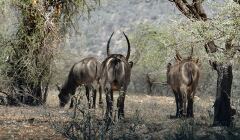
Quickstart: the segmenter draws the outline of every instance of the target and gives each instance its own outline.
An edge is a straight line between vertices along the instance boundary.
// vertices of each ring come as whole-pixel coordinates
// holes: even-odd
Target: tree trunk
[[[216,99],[214,105],[214,119],[213,126],[218,125],[226,126],[230,126],[232,123],[233,117],[232,117],[235,113],[236,112],[233,108],[232,110],[230,103],[231,104],[230,100],[231,96],[231,89],[233,76],[232,71],[232,65],[230,64],[225,64],[214,62],[212,64],[213,68],[217,71],[218,75],[217,84],[217,88]]]

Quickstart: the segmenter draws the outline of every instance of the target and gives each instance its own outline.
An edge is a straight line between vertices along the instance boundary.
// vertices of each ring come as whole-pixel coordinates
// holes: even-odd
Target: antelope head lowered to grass
[[[58,96],[60,101],[60,106],[63,107],[68,103],[72,95],[74,95],[77,87],[82,85],[85,86],[86,91],[86,95],[89,103],[89,109],[91,106],[89,101],[90,99],[89,95],[91,90],[93,94],[93,103],[92,107],[95,108],[96,98],[96,94],[98,87],[99,89],[99,104],[103,103],[102,102],[101,87],[99,83],[100,73],[100,68],[101,64],[96,58],[92,57],[87,57],[89,58],[86,58],[73,65],[65,82],[62,87],[60,87],[58,86],[59,93],[60,92]],[[73,106],[73,98],[71,101],[70,108],[74,107]]]

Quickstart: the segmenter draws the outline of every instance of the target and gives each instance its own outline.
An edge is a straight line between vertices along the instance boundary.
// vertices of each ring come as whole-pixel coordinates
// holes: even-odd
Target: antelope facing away
[[[121,54],[111,54],[109,50],[110,44],[111,39],[114,33],[115,32],[113,32],[110,37],[107,44],[107,58],[102,62],[101,69],[101,78],[100,82],[102,87],[105,92],[106,96],[107,108],[106,113],[106,117],[112,116],[113,98],[113,91],[119,91],[119,96],[117,100],[118,116],[118,118],[123,118],[124,116],[124,106],[125,96],[130,80],[131,73],[131,69],[133,65],[133,62],[129,62],[130,52],[131,46],[128,38],[124,32],[123,33],[126,39],[128,46],[128,48],[127,55],[125,56]]]
[[[190,117],[194,117],[193,110],[193,108],[194,96],[196,92],[196,88],[198,84],[200,72],[199,67],[200,65],[198,59],[196,59],[192,58],[193,53],[193,49],[192,47],[191,54],[188,58],[183,59],[180,54],[176,51],[176,58],[175,56],[176,63],[174,64],[168,63],[167,70],[167,82],[171,87],[175,96],[176,104],[176,117],[180,117],[185,116]]]

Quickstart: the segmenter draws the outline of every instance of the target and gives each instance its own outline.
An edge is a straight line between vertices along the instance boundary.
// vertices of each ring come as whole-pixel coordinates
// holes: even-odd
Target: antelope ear
[[[168,62],[167,67],[169,67],[173,64],[169,63]]]
[[[130,60],[129,64],[132,69],[133,66],[133,62],[131,61]]]
[[[167,66],[168,71],[172,65],[173,64],[169,63],[168,62]]]
[[[182,61],[182,57],[176,49],[175,52],[176,50],[176,54],[175,59],[179,61]]]
[[[58,91],[59,89],[59,93],[61,91],[61,87],[57,84],[56,85]]]
[[[179,62],[183,59],[176,56],[174,58],[176,62]]]
[[[213,67],[213,63],[210,59],[209,62],[209,63],[211,67]]]
[[[174,57],[175,61],[177,61],[177,59],[178,58]]]

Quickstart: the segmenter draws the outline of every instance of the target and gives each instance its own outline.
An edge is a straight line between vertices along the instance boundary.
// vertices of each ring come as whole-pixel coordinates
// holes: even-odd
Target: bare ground
[[[132,94],[126,96],[125,105],[125,120],[116,120],[114,125],[111,127],[111,131],[108,131],[104,139],[111,139],[109,138],[118,139],[207,139],[217,139],[221,138],[226,139],[240,139],[240,130],[239,113],[236,117],[233,127],[229,128],[217,127],[211,127],[213,111],[212,113],[213,98],[211,97],[203,98],[195,97],[195,119],[172,119],[171,116],[175,114],[175,101],[173,97],[159,96],[153,96]],[[73,109],[68,109],[68,106],[63,109],[58,108],[58,100],[56,92],[52,91],[48,99],[46,107],[12,107],[0,106],[0,139],[51,139],[55,139],[59,140],[63,139],[67,139],[63,133],[68,124],[72,121]],[[104,112],[105,111],[98,107],[93,111],[97,120],[103,120]],[[115,96],[115,100],[114,104],[116,104],[117,93]],[[86,105],[86,102],[82,103]]]

